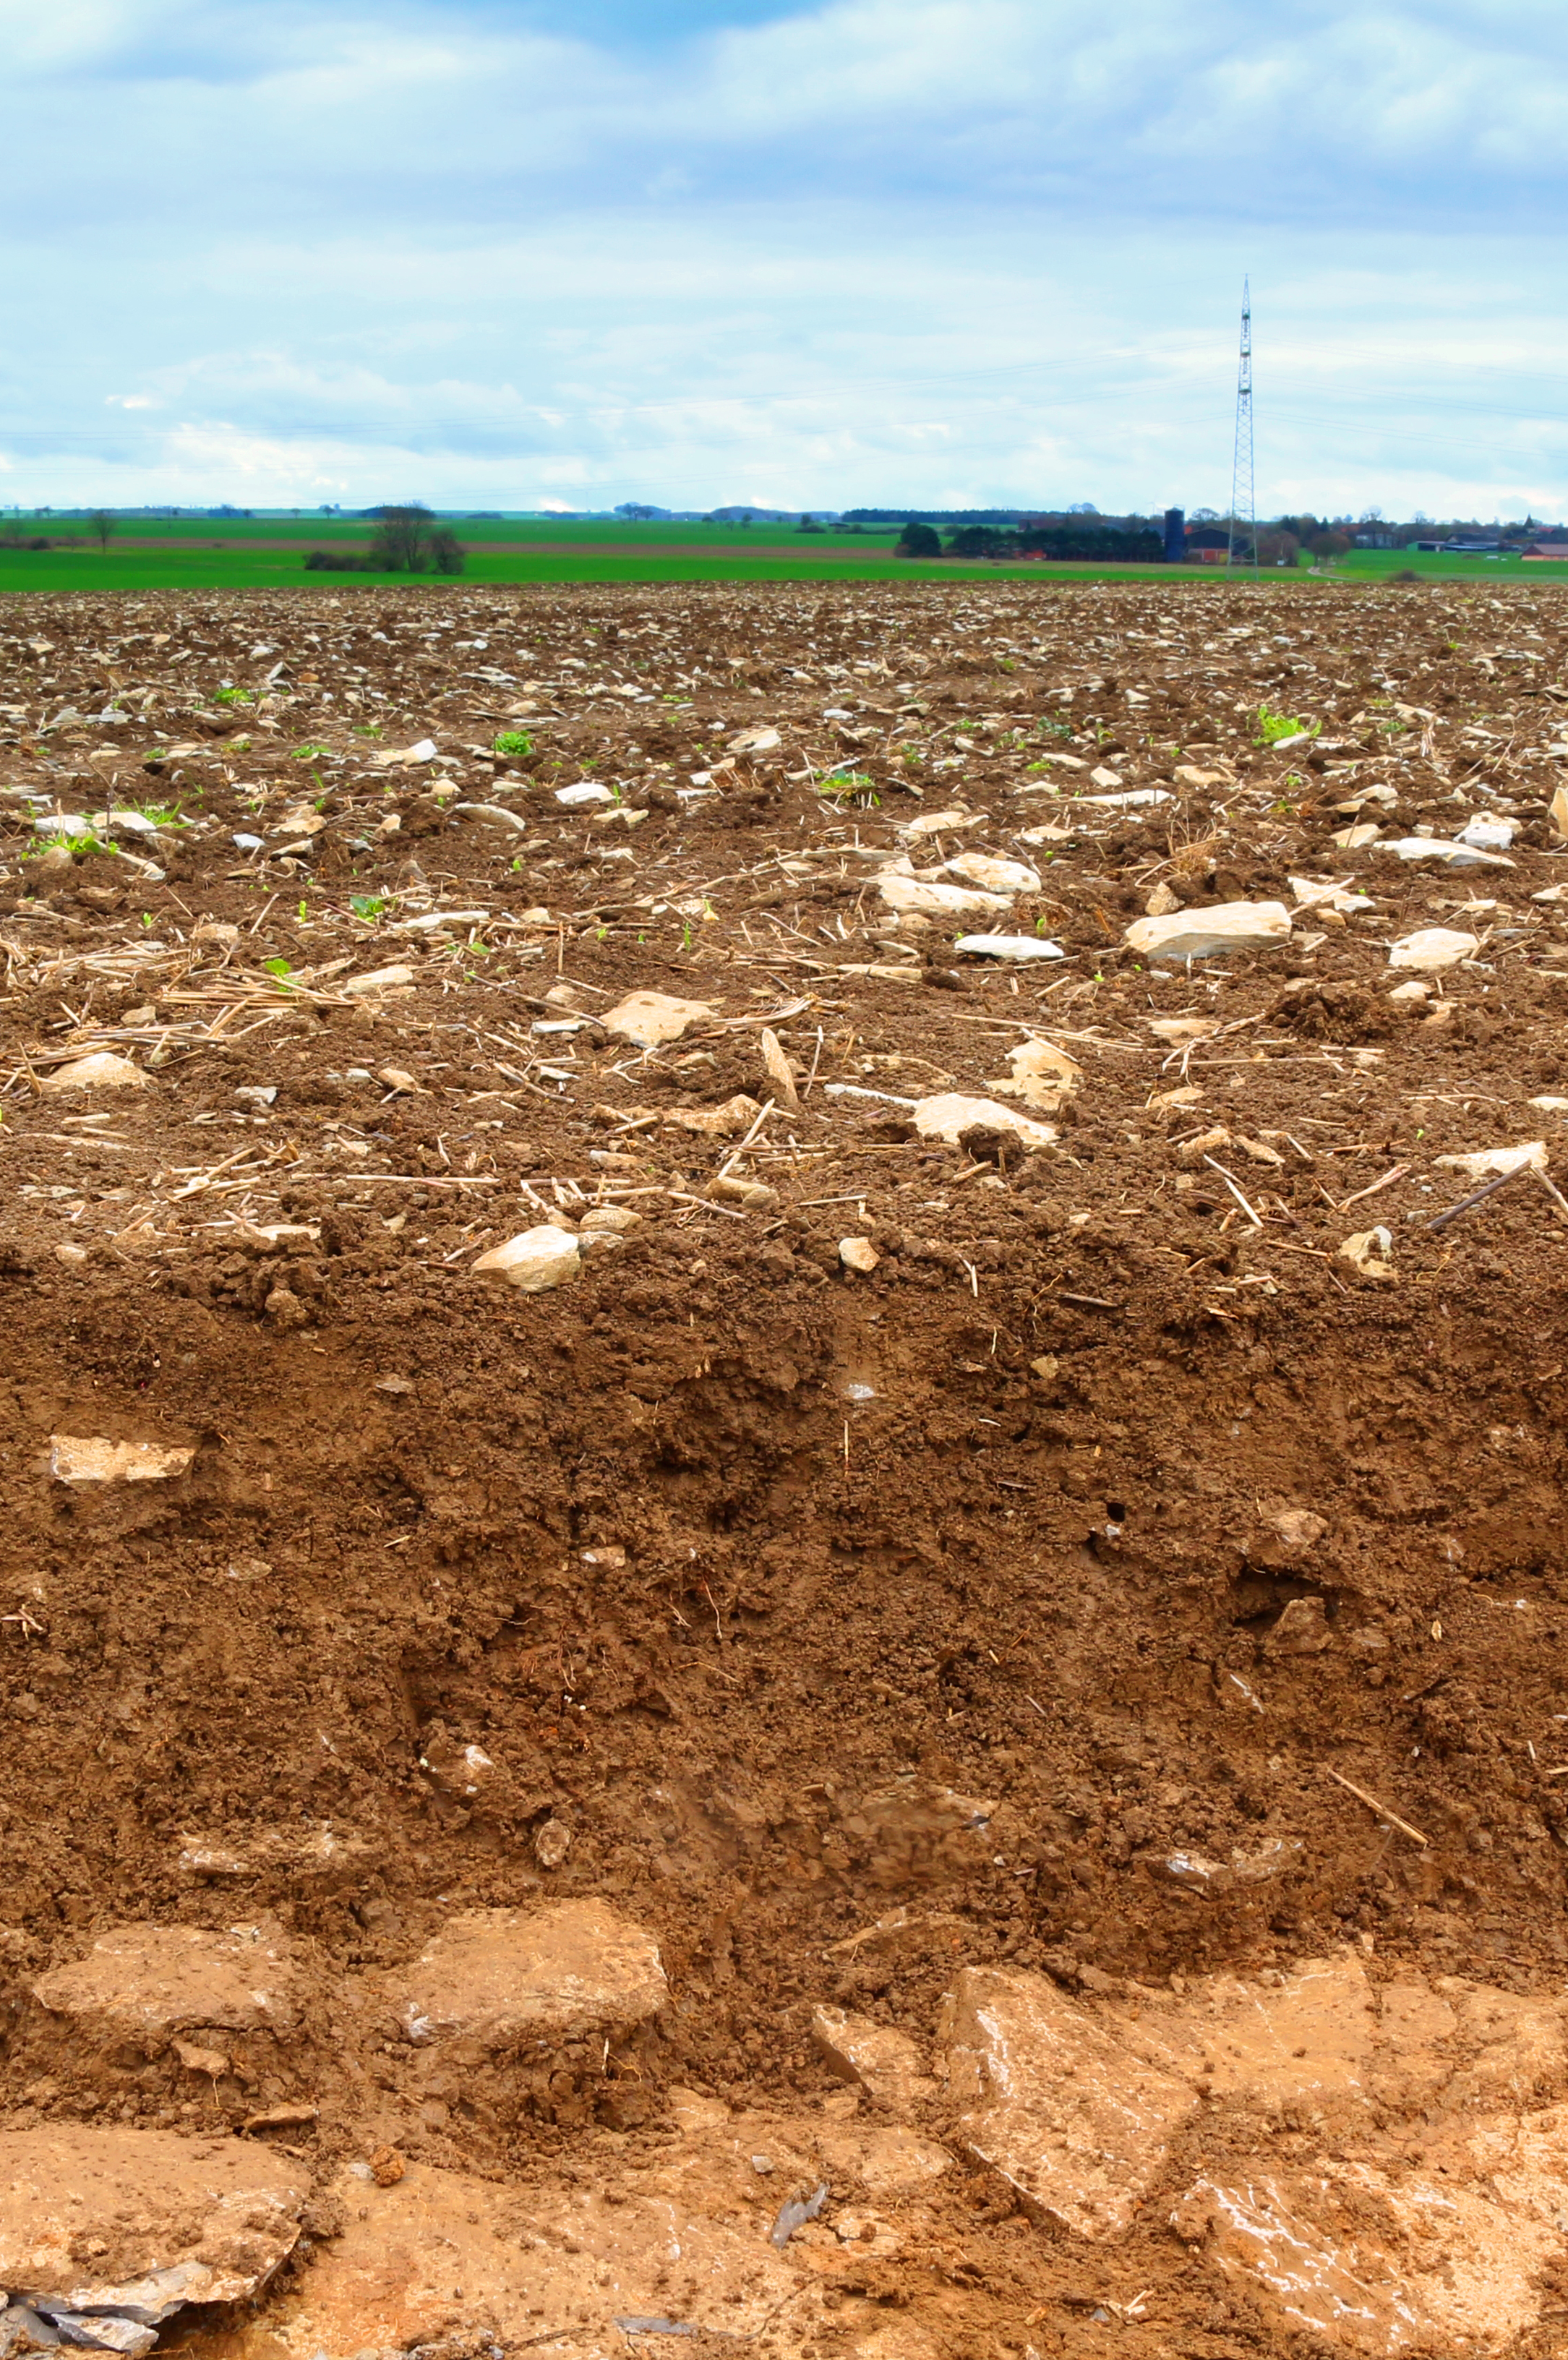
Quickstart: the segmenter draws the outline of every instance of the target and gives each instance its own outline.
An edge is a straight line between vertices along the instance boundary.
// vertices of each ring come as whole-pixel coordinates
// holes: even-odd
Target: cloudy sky
[[[1568,475],[1568,264],[1558,224],[1567,171],[1568,10],[1551,0],[0,0],[6,133],[0,160],[0,502],[355,503],[415,495],[443,506],[605,508],[616,502],[1160,507],[1228,504],[1239,290],[1250,273],[1255,313],[1258,508],[1560,516]]]

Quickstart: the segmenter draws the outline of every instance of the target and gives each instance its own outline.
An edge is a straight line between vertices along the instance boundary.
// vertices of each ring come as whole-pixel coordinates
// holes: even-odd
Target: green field
[[[523,516],[475,519],[448,516],[469,552],[463,579],[481,584],[747,582],[981,581],[998,577],[1052,581],[1176,580],[1195,584],[1225,579],[1223,568],[909,560],[893,557],[894,529],[804,534],[786,526],[595,520]],[[34,552],[0,543],[0,593],[87,593],[292,587],[342,592],[419,580],[437,587],[442,577],[306,572],[303,559],[310,549],[364,548],[371,529],[364,520],[272,510],[254,517],[122,517],[105,552],[87,538],[81,518],[7,516],[5,530],[74,538],[79,544]],[[1371,584],[1409,569],[1427,579],[1563,579],[1568,563],[1421,555],[1408,552],[1356,552],[1334,565],[1335,578]],[[1266,569],[1260,579],[1281,585],[1312,579],[1304,570]]]

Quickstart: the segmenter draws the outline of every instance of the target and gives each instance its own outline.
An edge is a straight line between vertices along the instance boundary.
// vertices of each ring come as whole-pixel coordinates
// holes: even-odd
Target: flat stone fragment
[[[1418,930],[1391,943],[1388,952],[1389,967],[1430,973],[1445,969],[1475,956],[1479,948],[1479,939],[1471,933],[1454,929],[1437,927]]]
[[[75,1437],[55,1435],[49,1439],[50,1472],[56,1480],[72,1484],[123,1481],[131,1482],[169,1480],[186,1472],[195,1454],[193,1447],[169,1447],[145,1443],[113,1442],[103,1438]]]
[[[1038,936],[998,934],[976,934],[960,936],[953,946],[958,952],[970,956],[987,956],[1016,964],[1062,959],[1066,955],[1058,944]]]
[[[1376,1280],[1393,1280],[1397,1274],[1391,1257],[1393,1250],[1392,1234],[1386,1226],[1378,1225],[1367,1231],[1356,1233],[1343,1240],[1337,1251],[1340,1258],[1348,1262],[1364,1275]]]
[[[708,1109],[675,1109],[667,1110],[663,1118],[666,1125],[686,1131],[699,1136],[727,1137],[742,1135],[749,1131],[762,1112],[762,1108],[746,1093],[739,1093],[719,1107]]]
[[[33,1986],[34,1998],[48,2010],[116,2035],[160,2039],[191,2027],[217,2027],[231,2031],[289,2030],[296,2018],[289,1993],[294,1970],[287,1947],[248,1926],[217,1933],[190,1927],[147,1925],[117,1928],[99,1937],[84,1959],[45,1973]]]
[[[1474,1181],[1512,1174],[1525,1167],[1544,1171],[1550,1159],[1545,1141],[1510,1144],[1436,1158],[1438,1167],[1456,1170]]]
[[[692,1024],[713,1020],[715,1011],[708,1004],[651,990],[633,991],[601,1019],[606,1031],[648,1050],[680,1039]]]
[[[1040,890],[1040,879],[1037,870],[1028,864],[980,853],[963,853],[947,861],[947,873],[987,891],[1009,895]]]
[[[73,2124],[0,2135],[0,2286],[49,2313],[103,2314],[103,2324],[152,2330],[185,2304],[241,2301],[265,2284],[295,2245],[310,2178],[310,2167],[275,2150],[226,2136],[188,2138],[173,2133],[92,2128]],[[104,2335],[103,2344],[123,2350],[146,2350],[146,2341]],[[74,2258],[100,2246],[90,2262]]]
[[[1272,1983],[1220,1974],[1203,1979],[1182,1999],[1143,1999],[1138,2020],[1114,2025],[1120,2037],[1147,2061],[1194,2083],[1202,2081],[1214,2098],[1236,2098],[1265,2109],[1303,2108],[1363,2095],[1372,2063],[1376,2034],[1372,1991],[1358,1958],[1347,1951],[1301,1961],[1295,1972]],[[1321,1600],[1290,1601],[1317,1607],[1321,1622]]]
[[[355,997],[411,986],[415,980],[415,970],[404,965],[395,964],[343,979],[339,989],[346,995]]]
[[[1037,1111],[1056,1112],[1083,1078],[1083,1068],[1069,1054],[1045,1040],[1031,1038],[1008,1052],[1012,1073],[1009,1082],[992,1085],[1018,1096]]]
[[[1127,947],[1151,959],[1182,959],[1220,956],[1236,949],[1279,947],[1290,938],[1290,913],[1283,903],[1242,901],[1179,911],[1165,916],[1143,917],[1128,926],[1123,938]]]
[[[1194,2108],[1195,2094],[1183,2081],[1142,2060],[1045,1977],[1021,1971],[966,1967],[958,1972],[943,2022],[951,2090],[969,2109],[956,2128],[961,2145],[1007,2179],[1027,2212],[1094,2240],[1126,2231],[1160,2170],[1171,2140]]]
[[[1404,862],[1419,864],[1432,860],[1450,867],[1485,867],[1511,869],[1516,864],[1506,857],[1469,844],[1433,837],[1410,836],[1381,841],[1376,848],[1381,854],[1393,854]]]
[[[296,1885],[322,1892],[342,1890],[361,1881],[379,1866],[385,1852],[379,1840],[322,1824],[306,1822],[265,1830],[243,1850],[192,1831],[182,1836],[176,1862],[183,1874],[219,1881],[247,1879],[269,1873],[285,1875]]]
[[[576,1279],[581,1270],[581,1253],[575,1234],[544,1223],[510,1239],[482,1255],[472,1267],[471,1274],[508,1284],[525,1292],[543,1292]]]
[[[1433,2169],[1399,2164],[1326,2158],[1311,2169],[1249,2178],[1200,2180],[1177,2207],[1171,2223],[1189,2243],[1203,2242],[1210,2264],[1270,2299],[1283,2324],[1372,2360],[1392,2360],[1408,2353],[1450,2353],[1475,2360],[1508,2351],[1542,2316],[1541,2275],[1561,2253],[1561,2196],[1565,2154],[1562,2110],[1481,2125]]]
[[[1014,894],[985,891],[936,880],[922,879],[884,871],[875,879],[880,897],[887,906],[898,912],[953,917],[1002,915],[1011,908]]]
[[[64,1094],[77,1089],[144,1088],[150,1087],[150,1076],[127,1058],[102,1051],[61,1065],[41,1079],[39,1087],[47,1094]]]
[[[526,2040],[561,2038],[640,2023],[664,2006],[669,1992],[656,1941],[642,1929],[596,1900],[524,1910],[491,1909],[459,1913],[399,1979],[398,2015],[408,2036],[419,2043],[461,2035],[498,2049]]]
[[[823,2005],[812,2011],[812,2038],[831,2070],[894,2111],[904,2111],[934,2092],[935,2081],[923,2070],[920,2051],[909,2036],[851,2012]]]
[[[987,815],[984,813],[972,813],[957,806],[937,812],[920,814],[912,820],[899,825],[897,832],[903,839],[917,840],[944,833],[963,831],[986,825]]]
[[[954,1093],[943,1093],[916,1102],[912,1109],[916,1130],[922,1138],[937,1138],[949,1144],[957,1144],[961,1133],[977,1125],[1011,1133],[1023,1147],[1033,1150],[1051,1145],[1058,1134],[1051,1126],[1036,1122],[995,1100]]]
[[[638,2194],[615,2202],[597,2188],[518,2190],[411,2161],[395,2184],[379,2187],[367,2166],[345,2173],[334,2189],[346,2217],[343,2234],[324,2244],[266,2320],[270,2347],[298,2360],[352,2360],[360,2354],[398,2354],[457,2333],[487,2333],[508,2350],[541,2349],[552,2360],[626,2360],[628,2352],[680,2351],[658,2339],[629,2341],[618,2319],[666,2319],[750,2344],[769,2326],[795,2351],[813,2343],[822,2307],[820,2283],[748,2229],[716,2221],[683,2195]]]

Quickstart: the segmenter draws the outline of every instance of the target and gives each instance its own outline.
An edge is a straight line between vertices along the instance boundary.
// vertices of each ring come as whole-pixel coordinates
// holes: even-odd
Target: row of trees
[[[916,519],[906,523],[894,552],[906,558],[1018,559],[1030,558],[1101,563],[1156,563],[1163,553],[1163,537],[1153,529],[1119,530],[1084,517],[1081,522],[1052,521],[1010,529],[989,526],[965,526],[949,534],[945,546],[934,527]]]

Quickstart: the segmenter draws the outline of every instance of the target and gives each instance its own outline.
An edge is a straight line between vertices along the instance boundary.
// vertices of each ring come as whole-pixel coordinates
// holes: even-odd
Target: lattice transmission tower
[[[1244,279],[1231,507],[1226,562],[1226,573],[1248,568],[1256,576],[1258,571],[1255,507],[1252,351],[1249,282]]]

